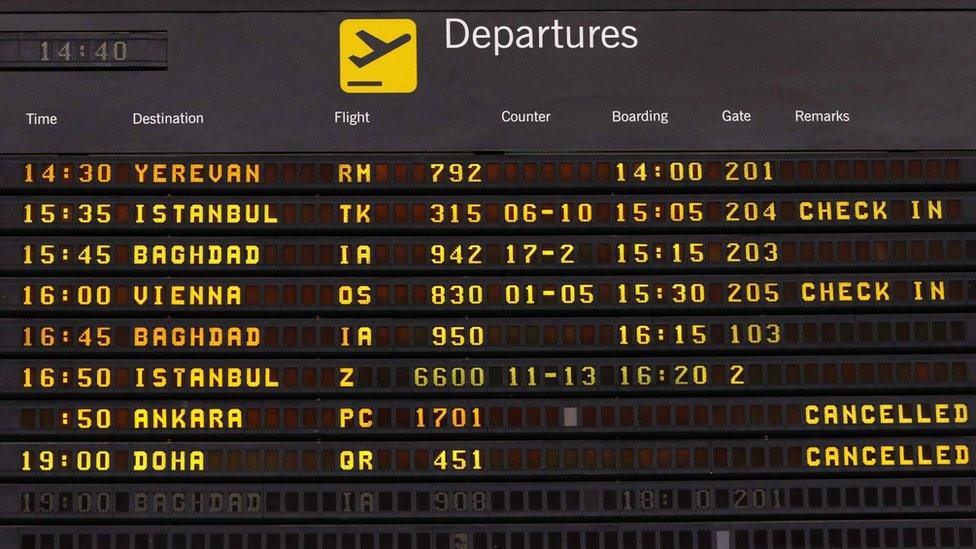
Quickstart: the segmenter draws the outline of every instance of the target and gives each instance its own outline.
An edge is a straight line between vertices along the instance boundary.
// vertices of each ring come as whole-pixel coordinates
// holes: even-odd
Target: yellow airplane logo
[[[415,22],[409,19],[346,19],[341,22],[339,32],[339,76],[341,89],[348,93],[411,93],[417,88],[417,30]]]

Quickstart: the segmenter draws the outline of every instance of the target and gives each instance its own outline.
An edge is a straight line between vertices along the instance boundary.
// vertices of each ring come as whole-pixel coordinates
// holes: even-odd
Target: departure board
[[[0,4],[0,549],[887,549],[976,547],[976,33],[976,8],[959,0],[804,2],[677,0],[414,1],[208,0],[184,2],[16,0]]]

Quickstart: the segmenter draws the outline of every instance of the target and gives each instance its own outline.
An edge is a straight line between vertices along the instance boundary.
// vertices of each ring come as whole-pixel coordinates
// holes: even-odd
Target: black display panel
[[[16,549],[859,549],[976,546],[976,384],[976,110],[973,105],[976,10],[953,1],[742,3],[687,2],[426,2],[383,0],[367,7],[344,1],[140,2],[97,0],[83,4],[44,0],[0,4],[0,547]]]

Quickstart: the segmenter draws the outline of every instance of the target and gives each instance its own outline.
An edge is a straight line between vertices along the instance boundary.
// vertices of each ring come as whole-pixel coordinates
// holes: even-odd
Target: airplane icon
[[[361,56],[350,55],[349,58],[358,68],[362,68],[409,42],[411,38],[409,33],[403,34],[392,40],[387,42],[371,34],[365,30],[360,30],[356,34],[371,50],[367,55]]]
[[[418,74],[418,37],[416,23],[410,19],[344,19],[339,26],[339,82],[341,90],[347,93],[373,94],[378,93],[412,93],[417,88]]]

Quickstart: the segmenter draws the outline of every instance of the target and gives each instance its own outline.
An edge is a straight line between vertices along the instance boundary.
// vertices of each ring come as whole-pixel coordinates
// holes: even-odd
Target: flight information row
[[[412,230],[447,232],[495,230],[510,233],[543,230],[577,230],[648,231],[700,229],[755,230],[819,228],[844,229],[950,229],[971,226],[976,220],[976,196],[972,193],[861,193],[845,194],[670,195],[663,197],[636,195],[585,197],[572,195],[451,197],[447,196],[301,197],[261,196],[227,197],[79,197],[57,196],[0,198],[0,229],[39,232],[74,230],[117,232],[126,230],[198,232],[223,231],[259,231],[266,233],[333,231],[367,233]]]
[[[864,187],[885,189],[915,186],[971,187],[976,168],[973,155],[947,155],[889,154],[882,158],[861,154],[736,154],[626,153],[611,155],[313,155],[175,155],[23,156],[5,156],[0,159],[0,188],[15,192],[76,191],[99,193],[107,190],[236,192],[249,194],[286,191],[329,192],[426,191],[442,190],[480,192],[488,190],[574,189],[646,190],[701,188],[734,189],[793,188],[839,188]]]
[[[660,478],[745,477],[776,474],[807,475],[858,473],[880,475],[912,473],[971,474],[975,469],[973,436],[906,437],[898,436],[843,438],[777,438],[759,437],[724,439],[713,434],[705,439],[515,440],[456,440],[308,441],[226,442],[207,440],[176,442],[131,441],[127,442],[0,442],[0,476],[7,478],[57,479],[78,477],[89,479],[129,478],[140,481],[150,478],[182,479],[249,478],[299,479],[420,478],[458,477],[461,481],[480,478],[541,477],[563,480],[569,477],[630,478]]]
[[[971,432],[976,395],[928,396],[787,397],[715,398],[614,398],[487,400],[470,399],[358,400],[321,401],[317,400],[154,400],[150,401],[104,400],[39,401],[35,400],[0,401],[0,435],[24,437],[55,436],[60,440],[72,437],[92,438],[136,434],[145,436],[204,435],[211,439],[246,435],[250,441],[263,435],[352,437],[394,434],[399,437],[460,434],[506,436],[543,435],[558,436],[678,433],[743,433],[778,434],[897,431],[920,432]]]
[[[28,314],[59,313],[218,313],[222,312],[331,314],[397,312],[562,311],[610,310],[615,312],[758,310],[771,312],[784,310],[821,311],[857,309],[926,310],[964,308],[976,304],[976,273],[891,273],[708,275],[585,276],[437,277],[426,276],[333,278],[311,277],[164,277],[120,277],[95,281],[84,277],[34,277],[0,278],[0,311]]]
[[[336,353],[344,354],[425,353],[515,354],[544,351],[550,353],[601,351],[685,351],[690,352],[736,350],[795,351],[849,350],[870,351],[944,349],[970,349],[976,341],[976,315],[965,313],[926,314],[790,315],[751,315],[680,317],[462,318],[233,319],[219,318],[172,319],[0,318],[0,352],[29,355],[134,353],[150,349],[158,353],[199,353],[244,355]]]
[[[973,477],[862,479],[852,484],[849,479],[769,479],[630,482],[624,485],[601,482],[563,482],[558,484],[533,482],[387,484],[327,484],[195,483],[191,485],[155,484],[8,484],[0,501],[0,520],[29,519],[52,521],[69,519],[86,521],[164,519],[197,522],[223,518],[244,522],[304,519],[311,521],[395,519],[406,523],[441,518],[464,519],[544,519],[550,522],[566,519],[767,518],[815,513],[820,517],[925,515],[942,518],[963,517],[976,511]]]
[[[536,358],[517,357],[467,359],[463,358],[329,359],[312,358],[294,359],[60,359],[56,362],[33,359],[0,359],[0,393],[7,396],[88,395],[243,395],[247,396],[304,395],[318,398],[360,396],[378,397],[471,394],[496,395],[566,394],[665,395],[676,393],[796,394],[853,392],[860,394],[920,392],[969,392],[976,377],[976,356],[969,354],[931,354],[819,355],[801,356],[737,356]]]
[[[518,239],[505,236],[398,237],[208,237],[72,237],[68,236],[0,237],[0,268],[9,272],[55,274],[83,272],[100,273],[150,272],[163,273],[208,273],[365,272],[398,273],[435,270],[443,273],[544,271],[564,272],[645,271],[649,269],[700,273],[711,271],[799,270],[804,272],[846,269],[898,269],[919,270],[972,267],[976,257],[976,232],[945,233],[791,234],[620,236],[528,236]]]

